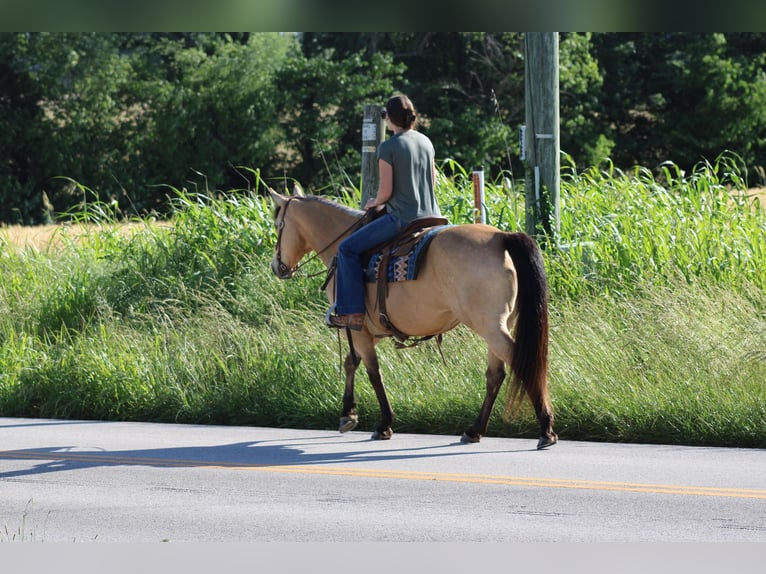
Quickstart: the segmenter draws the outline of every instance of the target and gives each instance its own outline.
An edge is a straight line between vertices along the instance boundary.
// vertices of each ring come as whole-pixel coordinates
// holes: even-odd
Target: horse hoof
[[[339,432],[344,433],[348,432],[352,430],[357,426],[358,422],[358,417],[341,417],[339,425]]]
[[[481,435],[473,436],[472,436],[467,433],[463,433],[461,440],[462,443],[476,443],[480,442],[481,438]]]
[[[390,440],[393,434],[393,431],[389,428],[382,432],[377,430],[371,435],[371,440]]]
[[[537,445],[537,449],[540,450],[547,448],[557,443],[557,435],[553,434],[553,436],[541,436],[539,440]]]

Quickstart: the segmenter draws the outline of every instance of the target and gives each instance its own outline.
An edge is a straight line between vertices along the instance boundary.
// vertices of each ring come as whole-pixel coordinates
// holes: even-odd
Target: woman
[[[364,321],[365,301],[365,287],[363,261],[363,253],[393,238],[411,221],[423,217],[437,217],[441,216],[434,192],[435,178],[434,148],[429,138],[416,130],[416,111],[410,99],[404,95],[390,97],[381,113],[393,135],[378,147],[379,186],[377,196],[368,200],[364,210],[377,210],[385,205],[386,213],[361,228],[340,243],[337,258],[336,285],[336,303],[327,315],[326,322],[331,327],[361,330]]]

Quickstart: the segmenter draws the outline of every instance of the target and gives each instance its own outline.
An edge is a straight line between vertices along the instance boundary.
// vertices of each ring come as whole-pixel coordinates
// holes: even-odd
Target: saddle
[[[393,334],[401,344],[411,337],[400,331],[389,319],[386,304],[389,283],[392,282],[416,279],[421,263],[433,237],[449,224],[447,219],[440,217],[427,217],[414,220],[390,241],[378,246],[366,254],[369,260],[365,270],[366,280],[377,284],[376,297],[380,323]],[[424,337],[411,344],[415,344],[432,337]]]

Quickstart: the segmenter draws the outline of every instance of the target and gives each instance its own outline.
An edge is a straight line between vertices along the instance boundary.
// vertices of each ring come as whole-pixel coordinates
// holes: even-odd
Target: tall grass
[[[579,173],[573,163],[565,161],[561,181],[560,229],[558,235],[544,243],[558,247],[545,252],[552,291],[556,297],[571,298],[608,294],[630,294],[637,288],[649,285],[668,285],[680,277],[688,283],[700,281],[747,291],[754,287],[766,290],[766,214],[762,203],[749,191],[742,173],[747,172],[736,154],[725,153],[712,162],[700,162],[688,176],[672,162],[661,164],[657,178],[649,169],[637,167],[631,172],[623,172],[607,162],[605,167],[592,167]],[[495,182],[487,182],[486,205],[489,223],[505,230],[525,231],[524,182],[508,188],[506,174],[501,174]],[[471,173],[452,161],[444,163],[453,177],[440,179],[439,200],[446,215],[455,223],[469,223],[475,220]]]
[[[320,321],[326,304],[320,291],[322,277],[278,281],[268,269],[275,239],[270,204],[257,187],[253,190],[195,194],[171,188],[175,209],[171,223],[160,225],[143,219],[129,237],[99,224],[115,222],[108,207],[94,201],[69,217],[92,224],[90,232],[48,250],[18,249],[0,240],[0,411],[1,415],[335,428],[343,385],[338,359],[344,343]],[[686,175],[667,163],[657,178],[642,168],[627,174],[615,169],[563,170],[561,232],[545,255],[551,289],[551,389],[561,438],[766,447],[766,359],[766,213],[748,196],[734,157],[727,155]],[[397,415],[396,430],[458,434],[473,420],[483,400],[485,347],[471,331],[461,327],[448,334],[444,343],[445,365],[433,344],[400,352],[385,342],[379,346],[382,370]],[[443,210],[455,224],[474,220],[470,174],[454,163],[439,173],[438,194]],[[502,177],[486,186],[488,221],[505,229],[520,230],[524,220],[523,185],[506,185]],[[537,427],[529,410],[510,422],[494,415],[489,432],[497,436],[534,436]],[[363,428],[374,428],[379,413],[376,400],[360,368],[358,399]],[[343,201],[358,202],[359,192],[351,188]]]
[[[629,292],[635,286],[666,284],[679,276],[689,283],[700,281],[728,286],[741,291],[753,287],[766,290],[766,274],[763,266],[766,261],[766,217],[761,203],[747,192],[746,184],[739,175],[734,156],[724,154],[713,164],[702,162],[688,177],[675,165],[667,163],[662,166],[662,181],[658,181],[649,170],[637,168],[629,175],[611,166],[606,170],[591,169],[579,174],[571,166],[562,177],[561,241],[569,247],[566,252],[550,259],[551,273],[556,291],[569,297],[606,292]]]
[[[685,284],[680,282],[662,287],[652,287],[631,299],[597,298],[562,303],[551,336],[553,362],[550,375],[559,420],[564,434],[574,431],[583,438],[645,442],[766,446],[762,430],[766,416],[766,297],[762,291],[754,291],[746,297],[727,288]]]

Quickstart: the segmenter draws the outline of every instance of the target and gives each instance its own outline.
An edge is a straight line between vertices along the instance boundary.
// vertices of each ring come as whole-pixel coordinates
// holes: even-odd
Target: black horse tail
[[[505,248],[512,258],[517,274],[518,291],[517,298],[518,318],[514,335],[515,343],[511,366],[512,371],[511,382],[505,405],[504,416],[507,420],[518,407],[525,393],[529,396],[534,406],[538,418],[552,420],[552,413],[549,401],[547,384],[549,327],[548,310],[548,286],[542,253],[534,238],[524,233],[506,233],[505,238]]]

